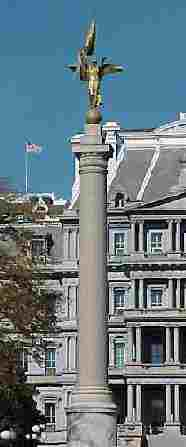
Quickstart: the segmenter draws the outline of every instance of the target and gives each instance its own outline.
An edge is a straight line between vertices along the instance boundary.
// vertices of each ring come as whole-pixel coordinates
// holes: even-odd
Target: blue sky
[[[186,111],[186,63],[185,42],[186,0],[124,0],[117,0],[113,2],[106,0],[0,0],[0,119],[1,153],[0,176],[8,176],[20,191],[24,189],[24,147],[25,137],[44,146],[41,155],[30,155],[30,191],[54,192],[59,196],[70,198],[72,179],[72,159],[69,138],[83,128],[85,111],[87,106],[86,88],[64,66],[75,61],[78,48],[82,45],[84,34],[91,19],[95,16],[98,28],[97,39],[97,55],[110,57],[114,63],[127,65],[128,69],[124,74],[106,78],[104,85],[104,104],[103,113],[104,121],[119,121],[122,127],[151,127],[175,118],[176,111]],[[161,110],[175,110],[175,112],[161,112]]]

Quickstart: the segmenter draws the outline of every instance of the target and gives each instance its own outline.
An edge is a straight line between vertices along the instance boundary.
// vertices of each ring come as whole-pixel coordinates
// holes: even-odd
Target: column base
[[[67,411],[67,443],[68,447],[112,447],[116,439],[116,414],[117,408],[112,399],[112,393],[106,386],[94,387],[78,387],[72,396],[72,402],[71,406]]]

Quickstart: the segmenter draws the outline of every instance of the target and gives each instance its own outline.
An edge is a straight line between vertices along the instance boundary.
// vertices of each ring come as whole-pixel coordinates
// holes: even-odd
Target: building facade
[[[174,436],[178,445],[185,441],[186,413],[186,119],[185,112],[180,112],[176,121],[154,129],[127,130],[114,123],[107,123],[103,128],[105,140],[111,144],[113,149],[113,158],[109,161],[108,176],[107,230],[108,236],[108,378],[118,410],[117,423],[117,443],[121,447],[132,439],[138,444],[144,431],[151,437],[152,445],[167,445],[169,433]],[[32,247],[33,256],[39,257],[46,286],[51,293],[55,291],[58,320],[58,334],[54,336],[52,332],[46,337],[46,347],[43,363],[39,365],[31,359],[28,363],[28,381],[38,385],[38,407],[46,414],[47,422],[46,442],[50,445],[65,445],[67,438],[67,427],[66,410],[70,402],[72,390],[75,385],[78,365],[79,240],[79,177],[78,158],[75,162],[75,175],[71,205],[58,219],[47,218],[47,208],[32,225],[33,236]],[[71,140],[74,145],[79,143],[79,134]]]

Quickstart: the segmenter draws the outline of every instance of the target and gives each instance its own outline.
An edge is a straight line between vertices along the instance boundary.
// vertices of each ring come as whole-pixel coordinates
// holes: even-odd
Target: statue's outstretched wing
[[[71,71],[76,72],[78,70],[78,66],[76,65],[67,65],[67,69],[68,67]]]
[[[124,70],[124,67],[117,65],[111,64],[107,63],[109,64],[103,64],[100,68],[100,76],[103,76],[107,74],[112,74],[116,73],[121,72]]]
[[[89,29],[85,37],[85,47],[87,54],[87,56],[91,56],[93,53],[95,48],[96,34],[96,25],[94,20],[91,24]]]

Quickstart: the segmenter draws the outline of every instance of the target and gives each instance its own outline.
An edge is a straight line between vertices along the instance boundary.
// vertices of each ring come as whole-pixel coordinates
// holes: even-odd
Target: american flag
[[[28,140],[25,144],[25,151],[28,152],[40,153],[42,150],[42,146],[41,146],[37,144],[35,144],[29,141]]]

